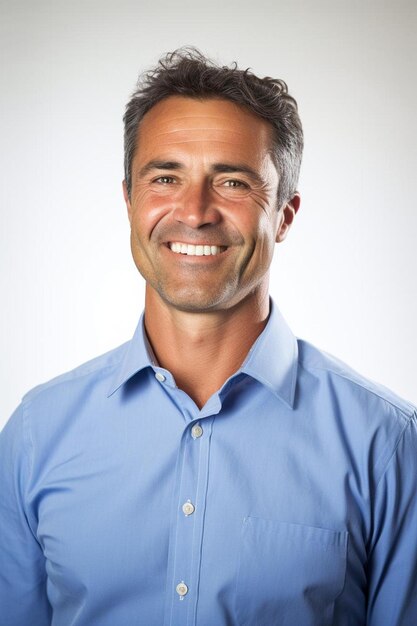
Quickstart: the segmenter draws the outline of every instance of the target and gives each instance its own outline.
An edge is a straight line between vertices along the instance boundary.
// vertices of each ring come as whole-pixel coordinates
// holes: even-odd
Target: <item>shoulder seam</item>
[[[409,422],[415,413],[415,409],[412,404],[405,400],[403,401],[405,405],[408,405],[408,412],[402,407],[390,400],[390,399],[356,380],[353,379],[339,372],[327,367],[319,366],[310,366],[311,370],[319,370],[328,372],[353,384],[382,400],[406,417]],[[310,370],[301,362],[303,361],[299,361],[300,366],[307,372]]]
[[[388,470],[393,458],[395,457],[398,448],[402,439],[404,438],[406,430],[409,428],[412,421],[416,416],[415,411],[410,417],[409,422],[405,423],[396,441],[391,454],[387,460],[385,466],[381,472],[381,474],[377,481],[375,486],[375,490],[377,490],[381,481]]]
[[[27,392],[22,399],[22,403],[24,406],[29,404],[36,398],[44,392],[56,386],[74,381],[90,375],[100,370],[104,371],[113,367],[120,365],[122,358],[113,362],[113,363],[79,372],[78,374],[74,374],[70,377],[69,375],[76,370],[71,370],[68,372],[58,376],[54,379],[40,384]]]
[[[36,542],[41,545],[36,533],[34,529],[36,528],[36,521],[29,505],[28,500],[28,487],[32,482],[34,463],[34,448],[30,425],[27,413],[27,406],[22,403],[22,423],[24,446],[24,451],[26,452],[28,469],[28,473],[24,488],[24,494],[22,494],[23,504],[28,526]]]
[[[23,439],[25,443],[24,447],[26,454],[28,458],[28,477],[27,484],[29,484],[33,474],[33,440],[32,440],[27,412],[27,404],[22,402],[22,419]],[[26,496],[25,498],[25,505],[26,503]]]

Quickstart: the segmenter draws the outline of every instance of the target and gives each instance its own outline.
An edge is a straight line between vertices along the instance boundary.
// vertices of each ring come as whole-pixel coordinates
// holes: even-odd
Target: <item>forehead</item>
[[[249,155],[263,157],[270,152],[272,141],[272,125],[245,108],[236,103],[223,99],[213,98],[201,100],[183,96],[171,96],[158,103],[147,112],[139,125],[137,141],[137,154],[146,158],[147,152],[162,149],[188,148],[195,149],[199,147],[228,151],[238,150]]]

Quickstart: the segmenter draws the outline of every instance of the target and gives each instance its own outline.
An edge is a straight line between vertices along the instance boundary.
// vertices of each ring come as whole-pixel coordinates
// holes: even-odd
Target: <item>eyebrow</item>
[[[235,164],[227,163],[216,163],[211,166],[211,171],[214,173],[243,173],[247,175],[260,185],[265,184],[263,178],[252,168],[244,164],[239,163]],[[184,170],[185,166],[181,162],[173,161],[151,160],[141,168],[138,174],[139,178],[143,177],[149,172],[153,170],[159,170],[163,171],[170,170]]]
[[[218,163],[213,165],[212,170],[216,173],[243,173],[247,175],[260,185],[264,184],[265,181],[263,179],[255,170],[248,166],[244,164],[239,164]]]
[[[151,160],[145,165],[141,169],[138,174],[139,177],[143,177],[145,175],[150,171],[157,169],[158,170],[177,170],[184,169],[184,167],[181,163],[173,161],[169,161]]]

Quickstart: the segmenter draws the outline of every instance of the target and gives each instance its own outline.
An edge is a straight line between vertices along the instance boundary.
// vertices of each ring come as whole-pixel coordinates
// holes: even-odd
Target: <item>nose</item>
[[[174,218],[179,222],[181,222],[194,229],[207,225],[217,224],[221,219],[221,215],[214,198],[213,193],[206,182],[191,182],[185,187],[181,196],[177,201],[174,210]]]

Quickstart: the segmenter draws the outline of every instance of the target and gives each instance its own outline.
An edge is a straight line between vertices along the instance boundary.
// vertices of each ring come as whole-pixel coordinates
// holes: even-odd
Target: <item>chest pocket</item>
[[[286,523],[252,517],[244,519],[241,541],[236,594],[236,612],[238,626],[331,626],[335,600],[343,590],[346,570],[348,531],[336,531],[297,524]]]

